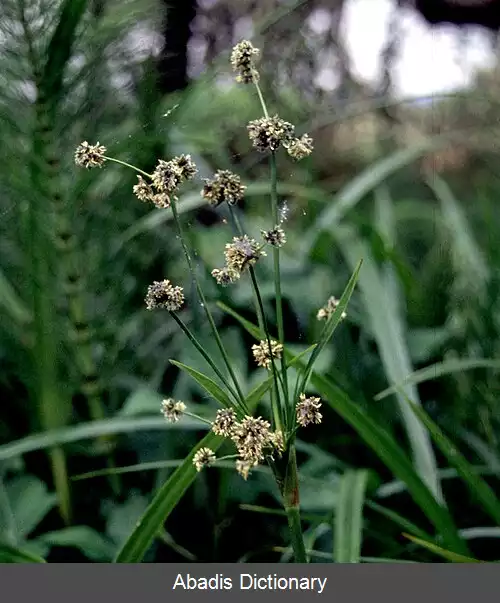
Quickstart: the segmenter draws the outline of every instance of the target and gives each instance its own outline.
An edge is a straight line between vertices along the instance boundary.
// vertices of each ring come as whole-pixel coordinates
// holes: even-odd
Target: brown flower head
[[[252,347],[252,353],[258,365],[267,369],[270,369],[271,365],[271,358],[280,358],[284,347],[278,342],[271,339],[271,348],[269,348],[269,343],[263,340],[258,344],[254,344]]]
[[[106,147],[102,146],[98,142],[94,145],[90,145],[87,141],[83,141],[77,148],[75,152],[74,159],[76,164],[86,168],[101,167],[106,160],[104,154],[106,151]]]
[[[224,253],[227,267],[240,273],[249,265],[254,265],[260,257],[266,255],[259,245],[255,240],[245,235],[240,237],[234,237],[232,243],[226,244]]]
[[[161,407],[162,413],[169,422],[175,423],[179,421],[182,415],[186,409],[186,405],[180,401],[175,401],[173,398],[169,398],[162,401]]]
[[[331,315],[335,312],[338,306],[339,302],[333,295],[328,300],[326,305],[319,310],[317,314],[317,319],[320,320],[329,319]],[[345,319],[348,316],[344,310],[341,315],[341,320]]]
[[[253,46],[251,42],[244,40],[233,48],[231,56],[231,64],[234,71],[238,72],[237,80],[238,82],[247,84],[258,81],[259,77],[258,73],[255,67],[255,58],[256,60],[261,52]]]
[[[308,156],[312,153],[313,147],[313,140],[309,135],[305,134],[299,138],[293,138],[286,143],[285,144],[286,149],[288,154],[294,159],[298,161]]]
[[[149,285],[145,301],[147,309],[152,310],[156,308],[163,308],[173,312],[179,310],[182,306],[184,302],[184,296],[182,287],[172,285],[169,280],[165,280],[161,281],[156,281]]]
[[[300,426],[304,427],[312,423],[318,424],[321,423],[322,415],[319,411],[321,404],[319,397],[308,397],[303,393],[300,394],[300,399],[296,406],[296,414],[297,422]]]
[[[192,160],[190,155],[184,155],[184,154],[173,158],[172,161],[177,167],[179,175],[182,180],[189,180],[193,178],[198,171],[196,165]]]
[[[232,409],[221,409],[216,412],[216,417],[212,425],[212,431],[217,435],[225,437],[230,437],[232,433],[233,428],[236,423],[236,412]]]
[[[237,281],[240,277],[240,273],[232,268],[225,267],[221,269],[216,269],[212,270],[211,274],[215,279],[217,283],[222,286],[227,286]]]
[[[260,417],[256,418],[247,415],[240,423],[236,423],[233,428],[231,437],[235,445],[242,460],[257,464],[264,459],[264,449],[270,446],[271,440],[270,424]]]
[[[161,193],[172,193],[177,188],[181,181],[181,171],[175,160],[171,160],[169,161],[159,160],[152,176],[152,183],[156,190]]]
[[[211,466],[216,461],[216,457],[213,451],[209,448],[204,447],[198,450],[195,454],[193,458],[193,464],[198,472],[199,472],[205,467]]]
[[[154,188],[149,184],[139,175],[138,178],[138,182],[133,188],[134,193],[140,201],[153,203],[156,207],[162,209],[170,207],[170,196],[165,193],[155,193]]]
[[[213,206],[217,206],[225,201],[232,206],[243,198],[246,187],[242,184],[239,176],[227,170],[218,170],[212,179],[206,179],[204,187],[201,193],[204,198]]]
[[[261,118],[250,122],[247,127],[249,135],[254,147],[260,152],[276,151],[279,148],[280,144],[287,145],[293,136],[294,130],[294,126],[290,123],[283,120],[277,116]]]
[[[264,241],[272,246],[277,247],[282,247],[286,242],[286,236],[284,230],[280,226],[276,226],[270,230],[266,231],[262,230],[261,233]]]

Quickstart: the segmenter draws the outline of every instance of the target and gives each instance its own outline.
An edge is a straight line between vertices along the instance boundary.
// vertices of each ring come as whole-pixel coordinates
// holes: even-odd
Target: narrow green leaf
[[[360,557],[360,561],[363,563],[373,563],[394,564],[398,564],[403,563],[401,564],[417,563],[417,562],[410,560],[399,559],[395,559],[379,557]]]
[[[217,383],[207,376],[200,372],[180,362],[174,360],[170,360],[170,363],[188,373],[206,392],[225,407],[230,408],[234,406],[229,397],[221,387]]]
[[[150,505],[121,549],[115,559],[115,563],[136,563],[140,562],[168,517],[194,480],[197,474],[196,470],[193,464],[193,457],[200,448],[207,447],[215,452],[223,443],[225,439],[210,432],[195,446],[183,462],[163,485],[155,495]],[[249,403],[247,398],[247,404],[250,410],[255,409]]]
[[[416,536],[427,540],[432,539],[432,536],[401,515],[372,501],[367,501],[366,506],[390,520],[401,527],[404,531],[410,532]]]
[[[200,448],[207,447],[215,452],[223,443],[223,438],[212,433],[208,433],[193,449],[183,462],[163,485],[155,495],[145,514],[141,518],[121,549],[115,559],[115,563],[140,563],[158,532],[172,511],[195,479],[197,472],[193,464],[193,457]]]
[[[184,429],[207,430],[206,424],[186,416],[178,423],[169,423],[161,417],[139,417],[129,418],[106,419],[53,430],[28,436],[19,440],[0,446],[0,462],[31,452],[83,440],[97,438],[103,435],[109,435],[123,433],[133,433],[139,431],[157,430]]]
[[[299,389],[299,392],[304,392],[316,359],[329,341],[338,325],[342,319],[342,314],[345,310],[352,295],[357,282],[362,264],[362,259],[357,265],[339,301],[337,308],[327,321],[320,335],[319,342],[315,348],[308,362],[304,371]]]
[[[340,479],[338,500],[335,506],[333,556],[336,563],[359,563],[361,551],[363,523],[363,507],[369,475],[368,470],[347,470]]]
[[[467,278],[468,283],[471,288],[480,291],[484,290],[484,286],[489,277],[489,270],[482,251],[472,235],[473,231],[464,212],[449,186],[438,174],[434,173],[431,178],[427,178],[427,183],[440,202],[444,218],[443,223],[447,227],[452,244],[453,257],[456,270]]]
[[[500,361],[491,359],[475,358],[470,359],[452,359],[441,363],[437,363],[416,371],[407,376],[403,381],[380,392],[373,398],[378,401],[398,392],[402,386],[411,384],[414,385],[435,379],[445,375],[452,374],[456,372],[460,373],[464,371],[479,368],[483,368],[500,369]]]
[[[457,563],[483,563],[483,561],[451,551],[438,546],[435,544],[416,537],[408,534],[404,533],[403,536],[415,543],[449,561]]]
[[[44,559],[32,553],[12,546],[4,543],[0,543],[0,563],[46,563]]]
[[[409,401],[411,408],[424,424],[427,428],[436,444],[451,464],[455,467],[467,486],[471,492],[481,503],[485,512],[500,526],[500,502],[494,492],[489,486],[473,469],[470,464],[451,441],[433,421],[425,411],[420,407]]]
[[[244,318],[240,315],[234,310],[222,302],[217,302],[217,306],[221,308],[223,311],[232,316],[256,339],[259,340],[264,339],[265,335],[261,333],[260,329],[252,323]]]
[[[383,276],[376,264],[369,247],[358,236],[355,230],[349,227],[336,228],[335,237],[340,245],[342,252],[351,266],[355,266],[361,256],[364,261],[363,271],[358,280],[366,313],[369,318],[371,328],[374,334],[388,380],[394,383],[402,382],[412,371],[411,361],[405,338],[405,326],[396,290]],[[438,501],[442,503],[443,499],[437,471],[437,464],[429,435],[422,424],[410,409],[404,396],[398,395],[399,409],[412,451],[415,465],[418,473],[431,490]],[[409,398],[418,402],[418,393],[413,385],[405,385],[405,392]]]
[[[404,452],[388,433],[375,422],[354,402],[334,384],[325,377],[312,373],[312,382],[328,404],[353,427],[393,474],[405,483],[414,500],[442,536],[444,541],[449,548],[464,555],[468,553],[467,546],[459,536],[452,517],[447,509],[438,503],[429,489],[415,471],[410,460]]]

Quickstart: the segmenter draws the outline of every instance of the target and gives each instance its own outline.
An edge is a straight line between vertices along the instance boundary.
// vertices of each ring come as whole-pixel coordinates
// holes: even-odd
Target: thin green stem
[[[178,213],[175,200],[171,200],[171,207],[174,219],[187,263],[190,271],[203,308],[207,317],[215,339],[232,380],[235,386],[237,392],[240,399],[242,408],[246,408],[246,404],[245,399],[222,342],[202,289],[199,283],[193,263],[188,249],[186,244],[184,235]]]
[[[280,260],[280,249],[277,247],[273,247],[274,272],[276,303],[276,316],[279,342],[283,345],[285,344],[284,324],[281,285]],[[277,180],[276,159],[274,151],[270,156],[271,186],[271,201],[273,220],[275,225],[279,225],[279,217],[277,187]],[[289,399],[288,382],[288,378],[287,374],[285,356],[283,355],[281,361],[282,376],[285,398],[288,406],[292,405]]]
[[[270,336],[265,315],[263,304],[255,274],[253,267],[250,267],[250,272],[252,284],[259,308],[262,315],[264,326],[264,331],[269,351],[274,384],[275,394],[272,398],[273,406],[273,416],[274,414],[277,429],[282,430],[283,428],[283,421],[281,400],[278,383],[278,374],[273,356],[271,352],[272,349]]]
[[[287,516],[292,546],[294,553],[296,563],[307,563],[307,557],[304,543],[300,516],[299,501],[299,488],[295,446],[291,443],[289,449],[289,454],[285,477],[283,485],[283,495],[284,509]]]
[[[192,413],[188,411],[183,411],[183,413],[182,414],[196,419],[202,422],[211,426],[212,426],[212,422],[196,414]]]
[[[265,117],[269,118],[268,110],[259,85],[258,82],[254,81],[255,85],[261,106]]]
[[[180,319],[176,313],[172,312],[170,314],[194,346],[200,353],[224,384],[235,400],[236,404],[241,407],[241,404],[238,395],[229,383],[226,378],[213,361],[184,322]]]
[[[152,178],[152,175],[140,169],[133,165],[118,159],[111,157],[103,155],[103,158],[107,160],[127,167],[132,169],[137,172],[150,179]]]
[[[283,346],[285,342],[283,312],[280,272],[280,249],[274,246],[273,251],[274,273],[276,304],[276,316],[278,331],[278,340]],[[271,206],[273,222],[273,226],[279,225],[279,214],[277,188],[277,179],[276,156],[274,150],[270,156],[271,201]],[[282,378],[284,389],[284,394],[288,409],[287,415],[291,415],[291,403],[289,399],[288,383],[286,367],[286,363],[283,355],[281,362]],[[265,118],[269,118],[269,114],[267,108],[263,95],[258,82],[254,83]],[[289,422],[289,416],[286,421]]]
[[[256,311],[258,318],[259,330],[265,335],[270,351],[271,345],[270,333],[267,324],[263,303],[258,284],[254,268],[250,265],[249,269],[254,297],[255,301]],[[274,383],[271,398],[272,409],[275,422],[277,429],[282,429],[283,423],[282,409],[279,392],[278,382],[277,378],[279,377],[273,357],[271,355],[272,370]],[[231,219],[235,232],[241,236],[243,235],[243,229],[236,214],[231,205],[228,205]]]

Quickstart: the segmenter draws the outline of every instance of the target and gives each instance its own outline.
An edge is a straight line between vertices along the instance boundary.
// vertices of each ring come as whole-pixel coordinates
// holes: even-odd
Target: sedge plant
[[[178,209],[177,191],[184,182],[194,179],[198,170],[190,155],[180,155],[168,160],[159,160],[153,173],[148,173],[130,164],[108,155],[105,145],[82,142],[75,151],[75,164],[87,168],[101,167],[109,160],[136,171],[138,180],[132,191],[140,201],[153,204],[157,208],[171,212],[189,272],[219,352],[223,367],[205,350],[182,316],[185,299],[183,287],[165,278],[152,283],[146,292],[145,303],[149,311],[166,311],[219,378],[220,387],[209,376],[190,371],[210,391],[221,407],[209,423],[212,433],[228,440],[234,448],[234,454],[216,457],[216,452],[208,447],[200,447],[191,459],[198,472],[224,461],[233,460],[235,469],[246,481],[256,466],[266,463],[270,466],[281,494],[289,526],[291,544],[296,562],[307,562],[307,557],[301,528],[299,485],[295,443],[297,430],[322,422],[321,399],[310,390],[309,381],[315,361],[337,326],[346,316],[345,310],[357,278],[359,265],[339,301],[332,295],[316,317],[325,323],[317,343],[310,348],[308,361],[292,356],[286,348],[285,328],[283,316],[280,268],[280,250],[286,243],[285,218],[278,204],[276,154],[284,150],[294,162],[310,155],[313,150],[313,140],[308,134],[296,137],[294,125],[269,112],[259,84],[259,73],[256,65],[261,52],[245,39],[233,48],[230,61],[239,84],[254,86],[263,115],[247,125],[248,136],[256,151],[268,156],[271,187],[268,230],[262,230],[258,241],[244,231],[233,208],[244,199],[245,187],[239,176],[227,170],[218,170],[211,179],[205,180],[201,195],[213,208],[227,204],[235,231],[233,239],[225,245],[223,265],[212,269],[211,274],[219,287],[236,286],[241,279],[249,278],[253,289],[258,327],[251,331],[257,340],[251,351],[256,365],[267,372],[267,377],[256,390],[261,398],[269,393],[271,410],[268,417],[254,416],[255,395],[250,406],[248,394],[244,393],[221,337],[193,261],[194,253],[186,236]],[[275,326],[266,315],[255,267],[270,253],[274,276]],[[167,397],[162,403],[161,410],[167,421],[177,422],[185,415],[196,416],[189,412],[184,402]],[[290,379],[290,366],[296,366],[295,383]]]

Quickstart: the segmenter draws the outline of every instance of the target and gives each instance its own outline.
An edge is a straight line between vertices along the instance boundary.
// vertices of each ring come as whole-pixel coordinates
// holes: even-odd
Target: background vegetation
[[[280,201],[287,206],[287,241],[282,258],[287,340],[291,351],[304,351],[320,330],[315,314],[330,295],[340,296],[359,258],[364,264],[345,320],[320,358],[313,384],[323,399],[324,423],[305,431],[298,445],[303,524],[312,561],[428,561],[500,558],[499,447],[500,219],[498,209],[498,73],[481,73],[473,89],[423,105],[392,99],[390,60],[399,40],[388,40],[384,83],[376,91],[356,81],[344,63],[334,18],[331,30],[319,36],[298,27],[318,3],[206,3],[190,13],[150,0],[3,0],[0,12],[0,133],[0,560],[112,561],[155,494],[204,434],[203,425],[188,418],[171,425],[159,414],[162,397],[182,398],[201,416],[212,416],[215,404],[195,382],[170,363],[170,358],[201,369],[200,361],[170,320],[144,309],[146,286],[168,274],[194,300],[169,212],[148,209],[131,194],[134,175],[114,164],[92,174],[74,167],[73,152],[80,140],[105,143],[112,155],[149,171],[160,157],[190,152],[200,169],[199,180],[180,197],[179,204],[226,343],[246,391],[263,378],[250,361],[251,336],[214,302],[221,301],[252,322],[250,284],[242,282],[235,288],[217,289],[208,272],[219,263],[230,230],[223,213],[209,209],[199,194],[201,179],[222,168],[238,172],[249,186],[241,215],[248,232],[263,228],[269,183],[266,164],[251,150],[244,126],[259,115],[258,98],[231,82],[227,53],[251,22],[263,53],[262,85],[271,108],[315,139],[315,153],[301,164],[278,164]],[[289,561],[287,528],[272,478],[264,469],[245,482],[232,469],[203,471],[175,505],[146,555],[146,561]],[[165,68],[169,41],[182,46],[182,40],[162,35],[174,26],[191,30],[190,61]],[[316,70],[333,52],[342,68],[340,87],[328,94],[315,85]],[[183,315],[210,351],[214,346],[196,302]],[[271,309],[272,277],[263,270],[265,301]]]

